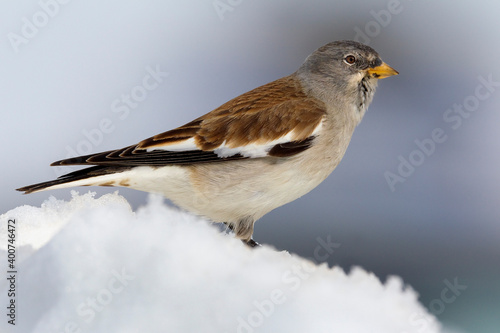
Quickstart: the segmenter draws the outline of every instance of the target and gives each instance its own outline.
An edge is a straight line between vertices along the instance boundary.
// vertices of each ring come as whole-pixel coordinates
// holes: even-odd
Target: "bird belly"
[[[191,167],[191,182],[193,186],[193,196],[191,201],[187,203],[178,201],[173,198],[171,199],[187,209],[208,217],[215,222],[230,222],[249,217],[256,220],[272,210],[296,199],[309,192],[322,182],[333,170],[338,163],[331,161],[323,161],[318,164],[309,162],[303,157],[298,157],[279,159],[271,159],[267,158],[251,160],[233,161],[216,165],[202,165]]]

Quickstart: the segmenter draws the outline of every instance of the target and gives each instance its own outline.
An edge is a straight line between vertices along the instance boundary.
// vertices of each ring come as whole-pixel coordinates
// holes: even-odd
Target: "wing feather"
[[[51,165],[73,165],[77,164],[113,166],[132,166],[147,165],[158,166],[174,164],[185,164],[202,163],[269,156],[280,157],[295,155],[309,148],[322,125],[323,120],[326,113],[324,105],[316,99],[309,97],[304,93],[298,80],[291,75],[252,90],[224,104],[218,108],[187,124],[144,140],[135,145],[116,150],[62,160]]]

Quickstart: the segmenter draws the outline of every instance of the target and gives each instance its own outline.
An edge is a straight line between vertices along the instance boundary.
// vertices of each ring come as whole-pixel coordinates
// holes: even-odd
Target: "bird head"
[[[385,63],[374,49],[366,45],[353,41],[345,40],[329,43],[319,48],[308,57],[296,73],[303,83],[306,89],[310,90],[316,97],[328,104],[354,104],[360,113],[364,113],[371,102],[376,88],[378,79],[382,79],[394,75],[398,75],[397,71]]]

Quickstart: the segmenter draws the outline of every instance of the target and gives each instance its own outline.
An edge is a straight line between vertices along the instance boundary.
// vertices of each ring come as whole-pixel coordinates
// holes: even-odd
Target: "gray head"
[[[389,76],[398,74],[398,72],[383,62],[378,53],[370,47],[354,41],[344,40],[329,43],[319,48],[308,57],[296,73],[306,89],[310,90],[316,97],[328,104],[353,104],[358,110],[362,116],[372,100],[378,80]]]

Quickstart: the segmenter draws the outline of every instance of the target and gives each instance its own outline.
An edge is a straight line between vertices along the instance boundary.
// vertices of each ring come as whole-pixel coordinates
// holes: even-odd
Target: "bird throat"
[[[359,113],[364,113],[367,109],[373,98],[375,92],[376,86],[376,81],[368,76],[365,76],[360,82],[358,86],[358,102],[357,104]]]

